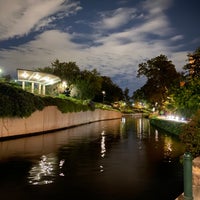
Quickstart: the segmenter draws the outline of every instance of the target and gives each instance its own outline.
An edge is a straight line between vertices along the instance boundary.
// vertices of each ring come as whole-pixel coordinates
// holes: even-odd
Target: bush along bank
[[[186,153],[187,152],[190,152],[193,158],[199,157],[200,155],[200,110],[199,110],[192,116],[191,120],[186,123],[175,121],[160,119],[156,117],[149,118],[151,124],[154,126],[166,131],[167,132],[174,135],[177,135],[182,143],[184,144]]]
[[[180,122],[167,120],[156,118],[150,118],[149,121],[150,119],[150,124],[152,124],[154,126],[166,131],[167,132],[174,135],[178,136],[182,133],[184,125],[186,124],[182,122]]]
[[[63,113],[73,112],[88,111],[94,111],[95,109],[94,105],[90,105],[88,101],[73,101],[69,99],[63,99],[58,97],[42,96],[35,95],[31,93],[25,91],[17,85],[16,84],[6,83],[0,83],[0,117],[18,117],[22,118],[24,117],[28,117],[34,112],[37,110],[43,110],[45,107],[50,106],[57,106],[58,109]]]

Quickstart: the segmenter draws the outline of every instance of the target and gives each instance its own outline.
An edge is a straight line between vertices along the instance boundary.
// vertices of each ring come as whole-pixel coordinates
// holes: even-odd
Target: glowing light
[[[127,122],[126,121],[125,117],[122,117],[122,121],[121,119],[122,123],[123,123]]]
[[[184,123],[188,122],[182,117],[177,116],[173,115],[167,115],[166,118],[168,120],[176,121],[181,122],[186,122]],[[161,116],[160,118],[162,118]]]
[[[155,130],[155,141],[159,141],[158,136],[158,130]]]
[[[65,88],[67,87],[67,85],[66,81],[63,81],[62,83],[62,87]]]
[[[37,74],[34,75],[34,78],[37,80],[39,80],[41,76],[37,73]]]
[[[98,166],[100,167],[100,172],[103,172],[104,170],[102,165]]]
[[[104,132],[105,134],[104,130],[101,134],[102,135],[101,142],[101,157],[105,157],[106,148],[105,145],[105,139]]]
[[[25,72],[27,71],[23,72],[22,77],[26,79],[28,76],[29,76],[27,72]]]
[[[55,168],[56,162],[55,157],[48,157],[45,155],[43,155],[38,163],[33,166],[29,172],[29,177],[28,175],[29,182],[30,184],[35,185],[40,185],[49,184],[53,183],[55,176]]]
[[[172,146],[172,139],[170,137],[166,137],[164,141],[164,158],[167,162],[171,162],[173,149]]]

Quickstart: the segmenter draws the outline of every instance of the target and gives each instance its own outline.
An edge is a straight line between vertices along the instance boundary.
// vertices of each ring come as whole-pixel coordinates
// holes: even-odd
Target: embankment
[[[67,128],[97,121],[113,119],[121,118],[122,114],[120,112],[114,111],[96,109],[95,111],[92,111],[65,113],[64,114],[59,111],[56,106],[48,106],[41,111],[37,111],[33,113],[30,117],[26,118],[0,118],[0,139],[6,139],[15,137],[19,137],[36,134],[43,133],[56,130]]]
[[[186,122],[181,122],[169,120],[167,120],[161,117],[162,118],[154,118],[150,119],[150,123],[154,126],[156,127],[164,130],[171,134],[178,136],[182,131],[182,128]],[[196,200],[200,200],[200,157],[199,157],[192,159],[192,187],[193,199]],[[184,197],[184,193],[175,199],[178,200],[188,199],[190,198]]]
[[[164,130],[167,132],[177,136],[181,133],[182,129],[182,128],[185,124],[185,122],[179,121],[179,122],[177,121],[167,120],[163,118],[150,118],[149,121],[150,119],[150,124],[152,124],[154,126]]]

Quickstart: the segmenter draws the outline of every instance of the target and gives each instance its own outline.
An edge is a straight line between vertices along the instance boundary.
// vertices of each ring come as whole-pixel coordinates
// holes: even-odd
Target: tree
[[[189,62],[182,68],[186,71],[185,72],[186,77],[194,78],[196,77],[200,78],[200,47],[196,49],[193,53],[190,53],[186,56],[188,56],[188,60]]]
[[[52,63],[51,62],[53,69],[53,73],[61,78],[61,80],[67,80],[67,83],[70,85],[74,83],[80,75],[80,70],[76,63],[74,62],[61,62],[60,64],[59,60],[57,60]]]
[[[181,115],[187,117],[191,117],[199,108],[200,110],[200,79],[196,77],[187,82],[182,86],[178,87],[177,88],[173,90],[173,95],[174,103],[176,107],[176,112]]]
[[[105,100],[109,102],[113,102],[115,101],[122,100],[123,98],[123,92],[120,87],[113,83],[111,79],[109,77],[105,77],[101,76],[99,72],[95,69],[91,71],[85,70],[81,71],[75,62],[60,62],[58,59],[51,63],[51,67],[39,68],[38,69],[39,71],[49,73],[56,75],[61,78],[62,81],[66,80],[69,90],[70,88],[70,96],[72,96],[81,99],[88,99],[93,100],[98,102],[102,102],[102,93],[103,89],[106,93],[106,97]]]
[[[77,78],[79,78],[80,74],[80,70],[78,66],[77,66],[75,62],[61,62],[57,59],[53,62],[52,62],[50,67],[39,68],[36,70],[43,72],[53,74],[61,78],[62,82],[63,80],[67,81],[68,85],[70,85],[74,83]]]
[[[73,96],[82,99],[89,99],[93,100],[96,94],[98,94],[101,92],[102,80],[101,76],[100,75],[97,71],[96,69],[95,69],[91,71],[85,70],[81,72],[79,78],[77,78],[74,84],[76,92],[74,92]]]
[[[198,48],[192,53],[188,54],[188,62],[183,68],[182,77],[182,81],[181,81],[179,86],[178,87],[174,87],[172,92],[173,92],[174,105],[176,106],[176,112],[186,117],[191,117],[199,108],[200,110],[200,97],[199,99],[200,93],[200,48]]]
[[[183,129],[180,135],[179,136],[182,143],[186,145],[185,146],[186,151],[191,153],[193,158],[200,156],[200,110],[198,110],[192,118],[190,122],[189,122],[183,126]]]
[[[129,94],[129,89],[127,88],[125,88],[124,93],[124,100],[127,102],[129,102],[130,99]]]
[[[161,106],[166,99],[169,94],[169,90],[172,85],[177,81],[180,76],[178,72],[176,70],[174,65],[168,59],[165,55],[160,55],[144,63],[139,64],[138,68],[139,66],[137,77],[146,76],[147,80],[146,84],[140,89],[133,94],[133,99],[138,98],[139,96],[143,98],[153,105],[157,104]]]
[[[103,94],[105,98],[104,97],[105,102],[110,103],[117,101],[123,100],[123,92],[122,90],[117,84],[113,83],[113,82],[110,77],[104,76],[102,76],[102,83],[101,92],[97,93],[95,96],[94,100],[98,102],[102,102],[103,98]],[[103,90],[105,93],[104,95],[102,92]]]

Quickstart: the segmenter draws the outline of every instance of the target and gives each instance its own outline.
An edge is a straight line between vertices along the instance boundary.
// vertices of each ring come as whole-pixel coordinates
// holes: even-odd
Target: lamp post
[[[190,153],[188,152],[187,151],[184,155],[184,200],[193,200],[193,196],[192,183],[192,157]]]
[[[102,91],[103,98],[102,102],[104,103],[104,100],[106,93],[105,91]]]

